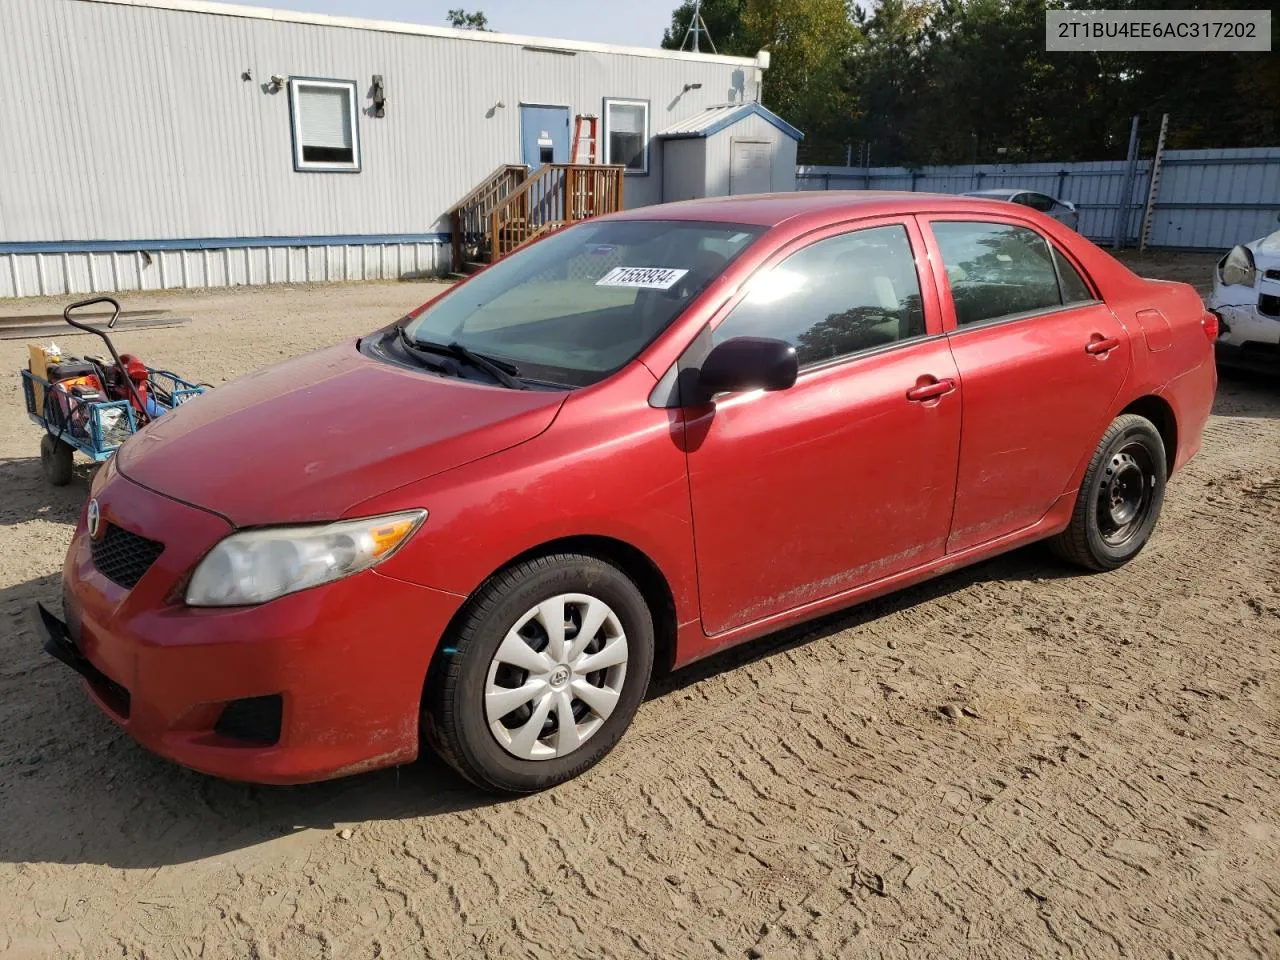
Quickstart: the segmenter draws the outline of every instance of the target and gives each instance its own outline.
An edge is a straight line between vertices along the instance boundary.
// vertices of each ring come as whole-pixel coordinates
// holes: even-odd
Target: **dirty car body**
[[[1215,389],[1211,322],[1191,287],[1142,279],[1050,217],[1006,202],[920,194],[804,193],[654,206],[587,222],[535,242],[381,331],[273,366],[213,392],[140,431],[94,479],[63,568],[65,621],[41,610],[48,649],[81,672],[102,710],[151,750],[196,769],[236,780],[292,784],[411,761],[428,742],[468,778],[491,789],[531,791],[580,773],[612,747],[636,710],[652,673],[1036,540],[1056,537],[1063,555],[1100,570],[1129,560],[1151,532],[1166,478],[1196,453]]]

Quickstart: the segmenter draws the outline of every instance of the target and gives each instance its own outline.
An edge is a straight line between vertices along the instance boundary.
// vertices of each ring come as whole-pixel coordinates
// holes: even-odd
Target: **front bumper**
[[[221,518],[154,493],[117,476],[97,494],[103,520],[166,543],[160,557],[130,591],[111,582],[94,566],[89,537],[83,521],[77,529],[63,571],[65,623],[44,608],[38,611],[38,625],[47,651],[82,675],[91,694],[106,714],[148,749],[183,765],[230,780],[282,784],[314,781],[411,761],[418,754],[418,716],[426,671],[438,640],[463,598],[382,576],[373,570],[254,607],[194,610],[181,603],[182,584],[199,557],[231,528]],[[235,725],[219,724],[231,706],[270,700],[277,702],[278,727],[272,742],[226,734]]]
[[[1269,373],[1280,372],[1280,315],[1265,314],[1258,304],[1222,302],[1229,299],[1220,288],[1207,301],[1209,308],[1218,314],[1222,326],[1220,335],[1215,344],[1215,358],[1221,366],[1248,369]],[[1254,290],[1247,292],[1255,296]]]

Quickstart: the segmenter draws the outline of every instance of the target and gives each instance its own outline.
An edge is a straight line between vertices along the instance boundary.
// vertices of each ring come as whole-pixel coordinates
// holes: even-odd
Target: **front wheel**
[[[1050,541],[1051,548],[1062,559],[1096,571],[1114,570],[1136,556],[1148,541],[1159,517],[1165,493],[1167,470],[1166,454],[1162,439],[1153,424],[1141,416],[1126,414],[1115,419],[1104,434],[1087,469],[1068,528]]]
[[[584,555],[558,554],[521,563],[492,579],[470,602],[439,671],[424,703],[424,727],[440,755],[471,782],[490,790],[523,793],[544,789],[574,777],[603,759],[629,725],[647,689],[654,656],[653,619],[640,590],[622,571],[601,559]]]

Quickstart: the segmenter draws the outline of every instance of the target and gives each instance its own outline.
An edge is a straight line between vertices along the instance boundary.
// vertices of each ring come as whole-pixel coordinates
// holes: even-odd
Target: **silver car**
[[[1044,213],[1073,229],[1079,231],[1079,213],[1073,203],[1036,192],[1011,188],[995,188],[969,192],[962,195],[1002,200],[1023,205]]]

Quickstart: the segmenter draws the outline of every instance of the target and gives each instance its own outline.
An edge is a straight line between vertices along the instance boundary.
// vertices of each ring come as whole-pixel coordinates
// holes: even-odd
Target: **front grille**
[[[130,532],[118,526],[108,524],[102,536],[91,539],[91,551],[94,564],[102,574],[121,587],[132,589],[152,565],[164,549],[163,544]]]
[[[1258,308],[1259,312],[1265,315],[1276,317],[1280,317],[1280,296],[1267,294],[1261,294],[1258,299]]]

